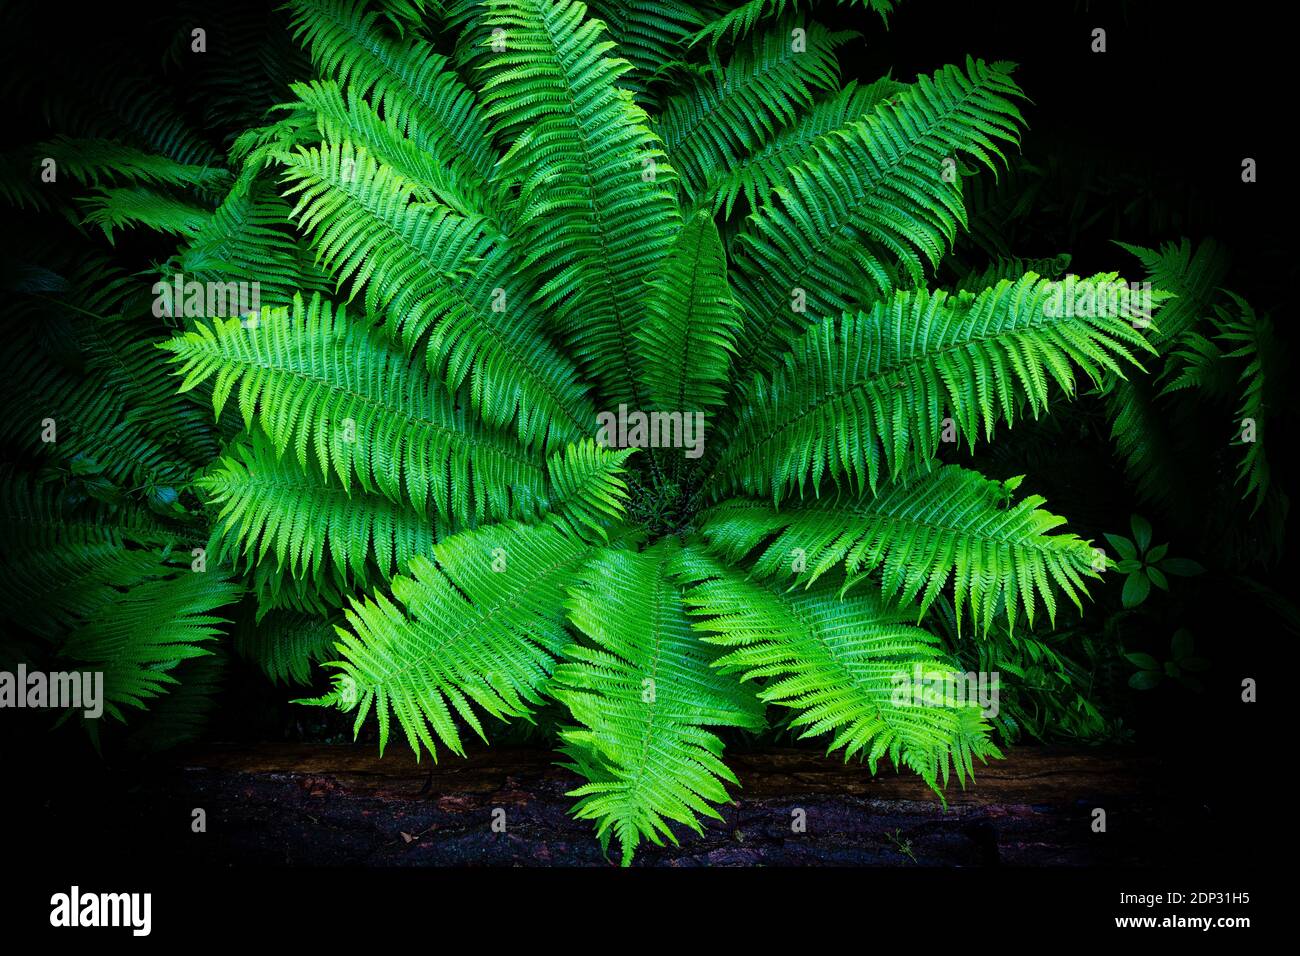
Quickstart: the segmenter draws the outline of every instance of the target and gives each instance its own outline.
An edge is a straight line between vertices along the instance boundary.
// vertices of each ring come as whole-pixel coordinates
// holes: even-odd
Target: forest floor
[[[977,780],[963,789],[951,782],[945,807],[915,775],[882,769],[874,778],[866,767],[808,750],[776,749],[728,755],[741,784],[720,820],[707,820],[702,836],[678,827],[681,845],[639,849],[637,865],[703,866],[768,865],[930,866],[1063,865],[1178,865],[1226,850],[1207,845],[1207,834],[1225,834],[1213,810],[1161,756],[1123,751],[1016,747],[1002,760],[977,768]],[[138,851],[166,835],[166,852],[181,862],[200,865],[610,865],[593,836],[593,824],[570,817],[576,780],[549,751],[493,747],[432,764],[395,752],[381,759],[372,747],[356,745],[261,744],[207,748],[175,756],[131,784],[128,798],[101,805],[90,824],[104,837],[112,830]]]

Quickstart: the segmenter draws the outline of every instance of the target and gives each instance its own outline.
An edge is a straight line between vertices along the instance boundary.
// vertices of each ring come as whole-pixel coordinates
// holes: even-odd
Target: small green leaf
[[[1155,585],[1163,590],[1169,590],[1168,580],[1160,570],[1153,566],[1146,567],[1146,574]]]
[[[1165,543],[1151,549],[1146,556],[1146,560],[1151,563],[1157,562],[1164,558],[1168,551],[1169,545]]]
[[[1144,671],[1137,671],[1129,677],[1128,683],[1131,688],[1138,690],[1148,690],[1158,686],[1162,678],[1161,674],[1157,671]]]
[[[1206,569],[1194,560],[1182,558],[1167,558],[1159,563],[1160,569],[1167,574],[1178,576],[1193,576],[1205,573]]]
[[[1139,551],[1145,552],[1150,544],[1152,536],[1152,528],[1149,522],[1144,518],[1138,515],[1131,515],[1131,525],[1133,532],[1136,545]]]
[[[1128,608],[1136,607],[1142,603],[1148,595],[1151,587],[1149,578],[1141,573],[1133,573],[1128,576],[1125,583],[1122,596],[1123,605]]]
[[[1128,660],[1143,670],[1159,670],[1160,666],[1159,662],[1150,654],[1143,652],[1132,652],[1124,655]]]
[[[1180,628],[1174,633],[1171,643],[1172,654],[1174,659],[1181,662],[1185,659],[1190,657],[1193,650],[1194,640],[1192,633],[1187,628]]]
[[[1137,555],[1136,549],[1132,541],[1123,536],[1114,534],[1107,533],[1103,536],[1119,554],[1122,559],[1136,559]]]
[[[1116,563],[1116,570],[1121,573],[1128,574],[1140,571],[1143,567],[1142,563],[1136,559],[1126,559]]]

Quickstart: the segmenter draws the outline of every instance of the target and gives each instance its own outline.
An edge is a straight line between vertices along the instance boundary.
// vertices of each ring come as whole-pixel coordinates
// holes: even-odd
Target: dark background
[[[1073,272],[1138,271],[1136,264],[1113,240],[1154,246],[1165,240],[1213,236],[1228,246],[1233,264],[1228,284],[1274,318],[1280,337],[1293,343],[1287,296],[1296,286],[1295,223],[1293,38],[1282,5],[1237,3],[1230,8],[1172,3],[969,2],[926,3],[904,0],[885,31],[873,13],[823,6],[818,16],[830,25],[861,30],[864,36],[839,51],[844,74],[870,81],[889,69],[903,82],[971,56],[1019,62],[1016,80],[1029,95],[1025,156],[1037,162],[1067,156],[1097,177],[1079,197],[1097,217],[1086,230],[1076,232],[1062,222],[1039,221],[1031,247],[1014,249],[1025,258],[1071,252]],[[1271,849],[1278,820],[1267,803],[1291,760],[1270,738],[1286,727],[1276,703],[1285,692],[1279,677],[1293,642],[1267,610],[1209,587],[1192,612],[1215,665],[1203,695],[1179,694],[1168,688],[1132,700],[1136,746],[1159,750],[1185,767],[1199,792],[1188,796],[1214,808],[1217,853],[1238,845],[1246,856]],[[45,721],[10,712],[3,761],[5,798],[18,804],[6,816],[17,837],[43,847],[66,846],[91,855],[99,851],[140,767],[112,756],[100,762],[72,733],[47,734]],[[33,61],[71,56],[111,71],[113,61],[155,71],[174,35],[172,4],[128,4],[78,10],[74,23],[60,4],[37,11],[49,23],[26,38]],[[1128,514],[1137,508],[1118,467],[1101,446],[1061,446],[1059,468],[1035,485],[1085,538],[1126,529]],[[301,710],[282,703],[290,695],[237,666],[231,673],[214,736],[234,740],[318,738],[341,728],[304,725]],[[32,101],[9,100],[7,134],[21,143],[50,135]],[[1257,576],[1285,595],[1292,592],[1293,547],[1286,557]],[[1172,552],[1212,563],[1186,531],[1171,536]],[[1243,675],[1261,680],[1261,703],[1244,707],[1238,697]],[[1258,183],[1242,184],[1241,161],[1248,156],[1258,160]],[[1107,53],[1090,52],[1093,27],[1107,30]],[[1269,454],[1283,457],[1288,436],[1277,431]],[[182,99],[184,81],[170,78]]]

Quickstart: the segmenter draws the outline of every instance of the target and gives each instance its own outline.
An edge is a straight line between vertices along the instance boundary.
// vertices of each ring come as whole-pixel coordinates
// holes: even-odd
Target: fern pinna
[[[963,640],[985,640],[1082,602],[1107,561],[1032,495],[950,460],[1079,388],[1123,378],[1150,350],[1142,321],[1075,302],[1105,302],[1123,282],[1114,273],[1070,279],[1073,298],[1061,309],[1059,282],[1028,271],[944,291],[935,271],[967,224],[966,181],[1004,169],[1025,127],[1013,64],[970,59],[908,82],[842,83],[837,55],[849,36],[820,26],[800,4],[513,0],[433,4],[292,0],[281,14],[301,75],[269,76],[242,101],[223,86],[210,91],[213,122],[237,123],[219,154],[164,124],[71,127],[49,148],[82,190],[72,217],[115,239],[125,230],[159,230],[175,250],[156,275],[202,283],[257,282],[259,303],[237,311],[173,308],[159,321],[110,262],[89,261],[57,290],[66,342],[34,339],[7,383],[68,430],[30,452],[75,479],[62,496],[34,482],[8,484],[7,515],[81,586],[62,603],[44,595],[30,624],[62,654],[94,661],[125,641],[116,700],[130,705],[156,694],[220,633],[276,680],[301,684],[322,668],[333,682],[305,703],[340,708],[434,757],[551,707],[564,763],[582,777],[575,809],[628,864],[642,842],[661,844],[715,816],[738,784],[724,757],[724,740],[781,721],[850,758],[911,768],[937,790],[999,752],[979,705],[898,697],[899,676],[958,677],[954,650],[930,619],[939,605],[954,610]],[[111,634],[91,623],[120,581],[147,582],[125,609],[140,633]],[[92,386],[63,381],[53,358],[70,342],[84,349]],[[8,594],[36,594],[42,577],[5,575]],[[673,444],[697,420],[703,449],[694,457]],[[25,184],[4,186],[18,204],[48,202]],[[201,552],[209,578],[190,577],[183,564]]]

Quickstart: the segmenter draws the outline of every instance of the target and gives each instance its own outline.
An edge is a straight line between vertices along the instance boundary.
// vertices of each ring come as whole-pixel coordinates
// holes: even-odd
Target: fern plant
[[[932,277],[966,223],[967,181],[1003,170],[1025,127],[1012,64],[971,59],[909,82],[841,83],[836,51],[848,37],[820,26],[799,3],[701,4],[508,0],[438,5],[290,0],[286,30],[313,64],[257,127],[229,131],[226,165],[158,125],[152,140],[74,127],[54,145],[77,156],[64,170],[87,189],[73,218],[108,235],[145,227],[180,239],[156,277],[260,283],[260,306],[223,316],[174,313],[145,356],[132,347],[92,404],[131,433],[87,468],[124,494],[98,502],[74,473],[93,446],[32,446],[74,493],[71,508],[126,521],[142,488],[165,489],[157,529],[141,518],[128,554],[197,542],[226,590],[175,587],[170,572],[148,572],[179,628],[207,627],[217,612],[271,678],[304,684],[314,664],[330,676],[329,688],[304,703],[338,708],[436,758],[552,702],[568,715],[556,733],[566,764],[583,778],[574,811],[629,863],[642,842],[661,844],[716,817],[738,782],[724,760],[724,740],[777,719],[849,758],[910,768],[938,791],[999,751],[979,706],[900,699],[900,674],[958,680],[958,656],[934,616],[945,608],[961,641],[990,641],[1082,601],[1108,562],[1014,479],[996,480],[951,460],[1080,388],[1123,378],[1152,346],[1126,316],[1060,307],[1060,284],[1015,262],[943,291]],[[86,389],[59,387],[47,361],[20,381],[27,406],[82,422]],[[69,545],[86,572],[110,575],[123,539],[108,530]],[[119,636],[91,626],[65,639],[59,619],[46,628],[64,653],[98,661]],[[1122,280],[1111,273],[1069,278],[1076,293],[1103,302]],[[226,78],[211,93],[212,116],[241,115]],[[670,440],[691,421],[704,422],[698,458]],[[619,424],[630,413],[665,426],[655,441]],[[127,704],[157,690],[155,684],[124,683]],[[4,186],[11,199],[36,203],[27,184]],[[89,598],[66,614],[74,625],[94,613]]]

